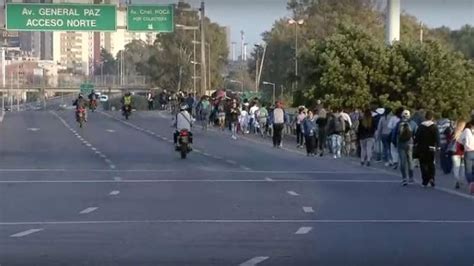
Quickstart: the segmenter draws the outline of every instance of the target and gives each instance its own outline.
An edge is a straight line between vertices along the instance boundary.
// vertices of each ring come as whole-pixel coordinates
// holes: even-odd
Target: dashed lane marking
[[[35,132],[40,130],[40,128],[29,128],[26,130],[30,131]]]
[[[101,157],[101,158],[106,159],[105,155],[104,155],[96,148],[90,143],[86,140],[73,129],[65,120],[56,113],[52,111],[49,112],[62,122],[62,124],[74,134],[86,147],[90,148],[93,152]],[[113,167],[110,166],[114,164],[110,161],[105,161],[109,166],[110,168],[115,169],[115,167],[111,168]]]
[[[80,212],[80,214],[87,214],[95,211],[99,208],[97,207],[89,207],[85,209]]]
[[[254,223],[267,224],[299,224],[303,223],[324,224],[385,224],[389,225],[394,224],[445,224],[472,225],[474,224],[474,220],[438,220],[420,219],[406,220],[402,219],[372,220],[343,220],[317,219],[309,220],[311,219],[301,220],[276,220],[272,219],[266,220],[209,220],[189,219],[175,220],[169,219],[171,220],[121,220],[79,221],[45,221],[23,222],[0,222],[0,226],[36,225],[66,225],[89,224],[148,224],[152,223],[159,224],[183,224],[181,223],[210,224],[224,223],[231,224],[250,224]]]
[[[259,257],[255,257],[240,264],[238,265],[241,266],[254,266],[270,258],[266,256],[257,256]]]
[[[293,191],[287,191],[288,194],[292,196],[299,196],[299,194]]]
[[[113,181],[122,181],[122,178],[117,176],[117,177],[112,178],[115,180]]]
[[[314,213],[314,209],[311,207],[302,207],[303,211],[306,213]]]
[[[309,233],[312,229],[312,227],[301,227],[294,233],[297,234],[305,234]]]
[[[265,180],[270,182],[275,180],[271,179],[273,178],[266,177],[268,178],[265,178]]]
[[[30,229],[25,231],[23,231],[12,235],[9,237],[18,238],[23,237],[31,234],[39,232],[45,229]]]
[[[116,130],[109,129],[105,130],[110,133],[114,133],[115,131]]]
[[[108,194],[112,196],[117,195],[121,192],[117,190],[113,190],[115,191],[112,191]]]

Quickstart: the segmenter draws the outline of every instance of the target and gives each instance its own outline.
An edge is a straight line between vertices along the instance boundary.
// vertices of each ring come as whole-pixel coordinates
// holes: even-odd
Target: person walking
[[[304,106],[300,106],[298,110],[298,113],[296,117],[296,124],[297,148],[303,148],[303,144],[305,136],[304,137],[303,130],[303,121],[304,121],[306,117],[306,113],[305,108]]]
[[[451,173],[452,169],[452,162],[451,157],[447,149],[449,142],[448,137],[452,135],[454,129],[453,128],[451,120],[447,118],[446,119],[447,115],[444,111],[443,116],[443,118],[439,120],[437,124],[438,130],[440,134],[440,145],[439,160],[442,171],[443,170],[444,174],[448,174]]]
[[[400,169],[402,177],[402,186],[406,186],[410,183],[414,183],[413,174],[413,140],[417,128],[416,123],[410,120],[410,110],[404,110],[401,115],[401,119],[394,129],[392,136],[392,142],[397,150],[399,158]]]
[[[238,106],[236,102],[233,102],[229,110],[229,121],[232,134],[232,139],[236,140],[237,138],[237,130],[239,121],[240,111]]]
[[[308,111],[308,113],[304,120],[301,122],[302,132],[305,138],[306,149],[307,151],[307,156],[314,156],[315,154],[315,150],[317,143],[317,138],[318,134],[317,129],[316,119],[314,116],[312,111]]]
[[[420,163],[420,168],[422,180],[422,184],[425,188],[429,183],[433,188],[435,185],[435,154],[440,144],[439,132],[438,128],[434,122],[434,115],[432,111],[427,111],[425,115],[425,121],[421,123],[416,132],[414,140],[414,148]]]
[[[262,105],[262,106],[258,111],[256,115],[258,124],[258,130],[262,137],[264,137],[267,132],[268,120],[268,111],[264,105]]]
[[[400,107],[395,111],[395,115],[391,117],[388,123],[388,129],[390,129],[391,133],[391,138],[390,149],[392,160],[392,165],[393,169],[397,169],[399,164],[399,157],[398,150],[395,144],[394,140],[396,140],[395,136],[395,132],[397,129],[397,125],[399,124],[404,108]]]
[[[383,156],[382,157],[385,163],[386,168],[387,167],[394,165],[393,164],[392,158],[390,150],[391,142],[390,138],[392,129],[389,128],[389,123],[392,117],[392,112],[391,108],[385,108],[385,111],[383,115],[380,119],[377,128],[377,137],[381,140],[382,144],[382,152]]]
[[[372,158],[372,154],[374,146],[375,140],[375,135],[376,127],[375,122],[370,109],[365,109],[363,116],[359,123],[358,130],[358,138],[360,142],[361,152],[361,165],[370,166]]]
[[[154,110],[154,99],[155,97],[152,90],[150,90],[147,94],[148,109],[149,111]]]
[[[466,126],[466,122],[462,120],[458,120],[456,123],[456,126],[448,147],[448,151],[451,155],[452,163],[453,167],[452,169],[453,175],[455,179],[455,189],[460,189],[462,183],[464,183],[463,181],[465,169],[464,168],[464,147],[461,142],[461,136]]]
[[[331,139],[331,150],[335,159],[337,158],[341,158],[341,151],[342,147],[343,135],[345,132],[345,121],[341,113],[340,109],[332,113],[329,119],[328,124],[328,133]]]
[[[207,131],[210,122],[210,118],[212,107],[208,96],[203,96],[199,105],[199,109],[198,107],[201,123],[202,121],[202,126],[203,130]]]
[[[467,123],[465,128],[461,136],[461,141],[464,147],[465,172],[466,178],[469,185],[469,190],[471,194],[474,194],[474,177],[473,173],[474,155],[474,120]]]
[[[317,118],[316,123],[318,127],[318,143],[319,155],[321,158],[324,154],[324,151],[326,147],[327,137],[327,124],[328,120],[327,115],[327,111],[320,105],[318,109]]]
[[[278,101],[273,111],[272,112],[272,117],[271,115],[272,120],[273,130],[273,146],[277,148],[281,148],[282,146],[282,132],[285,124],[288,120],[284,109],[283,108],[282,103]]]

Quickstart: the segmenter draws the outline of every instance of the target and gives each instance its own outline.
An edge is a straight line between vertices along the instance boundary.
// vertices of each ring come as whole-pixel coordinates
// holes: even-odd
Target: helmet
[[[188,105],[186,104],[184,104],[180,106],[180,111],[183,111],[188,109]]]

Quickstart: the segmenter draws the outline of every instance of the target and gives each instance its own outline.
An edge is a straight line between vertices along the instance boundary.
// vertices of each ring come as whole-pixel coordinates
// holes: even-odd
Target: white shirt
[[[466,128],[463,132],[460,139],[461,139],[461,142],[464,146],[465,151],[474,151],[474,136],[472,130],[468,128]]]
[[[191,130],[193,119],[190,114],[186,111],[180,111],[182,112],[178,113],[176,118],[177,120],[176,125],[176,129],[179,131],[185,129],[189,131],[191,131]]]
[[[350,117],[347,113],[343,112],[340,113],[340,114],[344,120],[348,122],[350,126],[351,128],[352,126],[352,121]]]
[[[259,108],[259,107],[255,105],[251,107],[250,110],[249,115],[250,113],[250,118],[255,118],[255,114],[258,112]]]

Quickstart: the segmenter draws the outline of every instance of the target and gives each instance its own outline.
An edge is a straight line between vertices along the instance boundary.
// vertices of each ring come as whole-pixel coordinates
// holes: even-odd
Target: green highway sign
[[[80,91],[86,98],[92,91],[93,89],[94,91],[94,85],[92,84],[86,83],[84,83],[80,85]]]
[[[116,31],[116,5],[68,4],[48,4],[16,3],[7,3],[6,8],[6,26],[7,30],[22,31]]]
[[[130,31],[155,32],[174,32],[174,5],[129,5],[127,13],[127,30]]]

